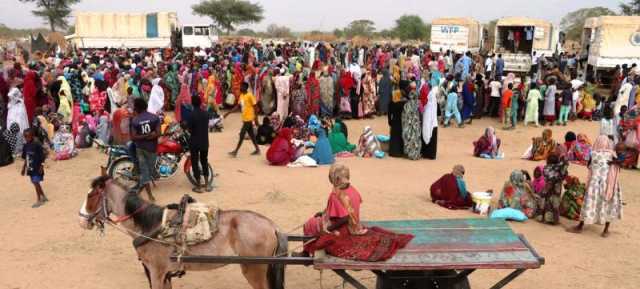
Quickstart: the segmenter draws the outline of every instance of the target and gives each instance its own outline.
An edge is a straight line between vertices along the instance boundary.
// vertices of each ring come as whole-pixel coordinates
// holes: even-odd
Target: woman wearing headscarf
[[[402,114],[402,134],[404,146],[404,152],[409,159],[413,160],[417,160],[421,158],[421,149],[422,142],[420,121],[419,104],[415,90],[416,84],[412,82],[409,89],[408,96],[408,100],[405,104]]]
[[[549,129],[545,129],[542,134],[542,137],[537,137],[532,139],[533,144],[532,145],[532,151],[531,160],[536,161],[546,160],[556,147],[556,143],[553,139],[552,135],[552,131]]]
[[[601,237],[608,237],[610,224],[611,222],[622,219],[622,193],[619,181],[619,165],[615,162],[616,156],[613,142],[607,136],[601,135],[594,142],[592,157],[589,167],[589,171],[586,192],[580,218],[580,223],[570,231],[578,233],[581,232],[585,224],[589,225],[593,224],[606,225]]]
[[[180,94],[179,94],[178,98],[175,103],[175,115],[176,121],[180,123],[184,118],[188,117],[188,111],[191,110],[191,97],[188,86],[184,81],[181,86]]]
[[[525,176],[522,170],[514,170],[511,174],[510,179],[505,184],[501,193],[499,201],[499,209],[510,208],[518,210],[525,214],[529,218],[535,217],[536,209],[536,201],[533,195],[533,192],[531,187],[527,181]]]
[[[340,122],[336,122],[333,127],[328,137],[330,142],[333,154],[336,154],[346,152],[353,152],[356,147],[355,145],[349,143],[342,131],[342,126]]]
[[[378,105],[378,110],[379,114],[387,114],[390,101],[391,101],[393,90],[393,85],[389,70],[390,69],[384,69],[382,72],[382,77],[378,84],[378,92],[379,96]]]
[[[474,94],[475,88],[471,78],[467,78],[463,83],[462,95],[463,99],[462,118],[462,122],[468,121],[470,124],[472,120],[471,118],[473,114],[474,109],[476,102],[476,98]]]
[[[376,152],[380,150],[380,145],[370,126],[366,126],[364,129],[362,134],[359,139],[357,148],[355,154],[359,157],[368,158],[373,157]]]
[[[264,72],[261,73],[259,77],[258,82],[260,86],[259,93],[260,91],[260,97],[261,107],[264,114],[268,115],[272,113],[274,109],[274,82],[272,69],[267,68]]]
[[[334,112],[335,102],[334,96],[335,94],[335,90],[334,81],[327,71],[323,71],[322,75],[319,81],[319,85],[321,101],[320,106],[320,115],[323,117],[332,117]]]
[[[432,202],[449,209],[465,209],[469,208],[473,205],[470,194],[467,190],[465,181],[464,180],[465,168],[461,165],[456,165],[452,172],[444,175],[430,186],[430,192]]]
[[[291,96],[292,100],[292,109],[291,113],[294,115],[299,116],[303,119],[307,119],[307,95],[304,87],[303,86],[302,75],[296,72],[294,75],[293,79]]]
[[[567,154],[566,156],[568,161],[576,163],[582,165],[587,165],[590,159],[591,151],[591,144],[588,138],[585,134],[580,134],[576,137],[575,133],[569,131],[565,136],[565,147],[567,150]]]
[[[592,120],[593,112],[595,111],[596,107],[596,101],[594,98],[593,94],[588,92],[585,92],[581,100],[581,104],[582,108],[578,114],[580,118],[585,119]]]
[[[239,98],[241,93],[241,86],[244,81],[244,77],[242,69],[242,65],[240,62],[236,63],[235,62],[233,69],[233,73],[231,81],[231,91],[234,96],[235,96],[236,101],[236,103]]]
[[[437,97],[438,89],[433,89],[429,92],[426,105],[424,110],[422,122],[422,141],[423,141],[421,150],[423,158],[434,160],[436,159],[437,149],[438,128],[437,109]]]
[[[11,128],[12,123],[16,123],[18,126],[18,130],[21,138],[23,132],[30,127],[28,119],[27,112],[22,94],[17,86],[20,84],[20,80],[14,79],[12,82],[8,95],[7,122],[7,127]],[[21,145],[19,148],[21,149]]]
[[[566,150],[563,145],[557,145],[547,158],[547,162],[543,170],[543,175],[545,179],[545,186],[541,193],[537,197],[538,201],[536,214],[538,221],[549,224],[556,225],[559,223],[559,210],[562,192],[562,185],[564,180],[568,174],[568,168],[569,164],[565,158]]]
[[[305,244],[303,255],[311,255],[323,248],[329,255],[344,259],[375,262],[389,259],[400,249],[407,245],[413,239],[413,235],[397,234],[377,227],[367,228],[360,223],[360,207],[362,203],[361,195],[350,183],[350,173],[348,168],[342,165],[334,164],[329,170],[329,180],[333,187],[324,211],[315,215],[304,224],[304,235],[314,237],[314,240]]]
[[[277,166],[285,166],[294,160],[296,152],[295,146],[291,143],[292,137],[292,133],[291,129],[287,128],[282,128],[278,133],[278,135],[273,141],[271,145],[267,151],[266,158],[270,165]]]
[[[153,86],[149,98],[148,109],[146,110],[150,113],[155,114],[159,114],[163,111],[164,103],[164,91],[160,85],[161,78],[157,78],[152,81]]]
[[[351,117],[352,113],[351,100],[350,101],[352,91],[355,85],[355,82],[350,72],[343,70],[341,74],[339,81],[340,90],[339,91],[339,103],[340,101],[339,110],[341,116]]]
[[[525,116],[524,125],[525,126],[529,123],[533,123],[537,126],[539,126],[539,103],[541,99],[542,101],[542,96],[535,82],[530,83],[530,89],[527,96],[526,103],[527,101],[526,108],[526,112]]]
[[[28,120],[28,124],[32,122],[34,118],[35,109],[38,105],[38,101],[37,97],[38,93],[38,86],[37,82],[40,80],[35,70],[33,68],[35,67],[31,67],[28,71],[25,76],[23,84],[23,91],[24,107],[25,105]]]
[[[402,118],[403,112],[406,100],[402,96],[402,88],[406,88],[408,85],[408,81],[401,81],[401,89],[395,90],[393,94],[392,101],[389,105],[388,122],[390,129],[389,155],[393,157],[404,157],[404,152],[403,129]]]
[[[306,82],[305,86],[307,99],[306,100],[306,115],[319,115],[320,111],[320,104],[321,100],[320,93],[320,84],[317,78],[315,72],[311,72]]]
[[[18,155],[22,150],[22,145],[24,144],[24,140],[18,124],[14,122],[10,124],[8,129],[6,129],[2,132],[4,141],[6,141],[11,157]]]
[[[545,121],[553,125],[556,119],[556,93],[557,91],[555,78],[551,78],[549,81],[549,84],[545,92],[544,103],[544,108],[543,113]]]
[[[474,157],[478,157],[488,159],[495,159],[500,157],[500,151],[501,141],[496,135],[495,130],[492,126],[485,129],[485,132],[477,141],[473,142],[474,148]]]
[[[110,136],[109,131],[109,121],[107,116],[105,115],[101,115],[103,116],[100,116],[98,124],[96,128],[96,135],[99,140],[104,144],[109,144],[109,140]]]
[[[363,88],[363,92],[361,100],[362,104],[362,110],[363,114],[362,117],[369,117],[373,115],[376,111],[377,92],[376,81],[370,70],[365,70],[365,75],[362,84]]]
[[[169,104],[174,105],[180,93],[181,87],[179,79],[177,72],[178,68],[178,63],[172,63],[169,67],[168,71],[164,76],[164,82],[170,90]]]
[[[279,76],[275,78],[275,84],[277,95],[277,104],[276,102],[277,110],[277,114],[281,117],[281,121],[285,119],[289,116],[290,89],[290,76],[286,74],[286,70],[281,67]]]
[[[317,139],[310,157],[315,160],[318,165],[329,165],[334,163],[335,159],[329,139],[327,137],[325,128],[322,127],[314,131],[315,136],[316,135]]]

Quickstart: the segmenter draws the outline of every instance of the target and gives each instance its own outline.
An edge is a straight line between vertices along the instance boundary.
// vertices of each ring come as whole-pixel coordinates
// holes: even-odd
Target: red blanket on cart
[[[339,236],[329,234],[320,236],[316,241],[309,244],[309,252],[313,252],[324,249],[329,255],[344,259],[351,260],[371,262],[375,262],[388,260],[395,255],[397,251],[403,248],[412,240],[414,236],[409,234],[399,234],[377,227],[370,227],[365,235],[351,235],[348,230],[346,225],[339,230]]]

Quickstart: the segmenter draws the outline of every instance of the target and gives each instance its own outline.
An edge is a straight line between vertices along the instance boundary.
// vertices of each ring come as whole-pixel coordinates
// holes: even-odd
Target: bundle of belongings
[[[182,199],[179,205],[170,205],[165,209],[158,237],[158,239],[183,246],[190,246],[199,244],[208,241],[214,236],[218,229],[217,223],[219,209],[215,206],[197,202],[186,194]]]

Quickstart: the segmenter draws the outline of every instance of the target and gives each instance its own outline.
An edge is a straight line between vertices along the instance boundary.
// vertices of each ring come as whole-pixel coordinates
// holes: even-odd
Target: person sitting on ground
[[[266,157],[270,165],[277,166],[285,166],[295,159],[296,151],[296,147],[291,143],[292,137],[292,130],[288,128],[282,128],[279,132],[277,137],[273,141],[271,145],[267,151]]]
[[[276,132],[274,128],[272,127],[270,118],[267,116],[265,116],[261,125],[258,127],[257,132],[256,140],[259,145],[267,145],[272,143],[276,136]]]
[[[369,158],[374,156],[377,151],[380,151],[380,145],[370,126],[366,126],[364,129],[362,134],[359,139],[358,146],[355,153],[358,157]]]
[[[533,144],[532,145],[531,155],[530,160],[537,161],[546,160],[550,154],[554,150],[556,146],[556,142],[552,139],[552,131],[549,129],[545,129],[543,132],[541,137],[537,137],[532,139]]]
[[[465,170],[462,165],[456,165],[452,172],[444,175],[430,186],[430,192],[432,202],[449,209],[468,209],[473,205],[470,193],[467,191],[464,179]]]
[[[522,170],[513,170],[509,179],[504,186],[499,201],[499,209],[508,208],[512,208],[521,211],[529,218],[534,217],[536,212],[536,201],[534,198],[532,189],[530,185],[527,181],[525,175]]]
[[[488,159],[495,159],[501,157],[500,152],[501,140],[496,137],[495,129],[492,127],[488,127],[485,132],[477,141],[473,142],[474,148],[474,157],[478,157]]]
[[[341,122],[336,122],[333,127],[328,137],[331,145],[332,151],[334,154],[345,153],[345,152],[350,153],[354,151],[355,145],[349,143],[347,139],[343,133],[342,128]]]
[[[567,150],[567,154],[566,157],[568,161],[576,163],[581,165],[585,165],[589,162],[591,151],[591,144],[587,136],[583,134],[576,135],[570,131],[565,136],[565,143],[564,145]]]
[[[335,158],[328,138],[327,137],[326,129],[328,126],[328,124],[324,123],[322,128],[313,131],[317,138],[316,142],[314,145],[313,152],[309,156],[316,161],[317,165],[329,165],[335,163]]]

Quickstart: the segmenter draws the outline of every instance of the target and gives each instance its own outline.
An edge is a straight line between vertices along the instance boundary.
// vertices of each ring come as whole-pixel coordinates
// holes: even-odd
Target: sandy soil
[[[128,237],[110,228],[103,237],[94,231],[82,231],[77,224],[77,213],[91,180],[99,174],[99,167],[107,158],[95,149],[83,150],[78,157],[69,161],[48,163],[44,188],[52,202],[39,209],[30,209],[35,194],[27,178],[19,176],[19,163],[0,169],[0,245],[0,287],[13,289],[44,288],[149,288]],[[351,168],[352,182],[362,193],[364,200],[362,214],[364,219],[374,220],[445,218],[472,218],[478,216],[466,211],[450,211],[431,204],[427,190],[431,183],[458,163],[465,165],[467,182],[471,191],[491,188],[498,192],[513,169],[532,169],[538,164],[518,159],[533,137],[541,134],[541,127],[499,132],[507,158],[501,161],[490,161],[473,158],[471,142],[489,125],[499,126],[494,120],[480,120],[464,129],[450,128],[440,130],[438,161],[411,161],[400,159],[339,159]],[[640,283],[640,252],[636,249],[640,237],[638,172],[624,171],[621,178],[626,205],[624,220],[613,224],[611,236],[607,239],[600,238],[600,226],[588,227],[582,235],[568,234],[564,230],[575,223],[564,219],[561,226],[552,227],[532,221],[511,224],[514,230],[525,235],[548,262],[542,269],[526,272],[508,288],[536,289],[541,288],[637,288]],[[238,159],[230,159],[227,154],[235,144],[240,125],[237,114],[229,118],[225,132],[211,135],[210,159],[219,174],[216,192],[196,196],[201,201],[218,203],[223,209],[237,208],[257,211],[271,218],[286,232],[300,225],[312,214],[322,209],[330,189],[327,179],[328,168],[293,169],[269,167],[263,157],[250,156],[251,146],[245,143]],[[188,273],[183,279],[174,281],[174,288],[249,288],[236,265],[202,273]],[[320,288],[320,279],[325,288],[341,288],[341,281],[328,271],[322,274],[310,268],[290,267],[287,272],[287,288]],[[158,185],[156,195],[160,204],[177,201],[181,195],[190,191],[190,185],[182,174]],[[471,277],[473,288],[487,288],[509,272],[496,270],[475,272]],[[364,125],[372,125],[377,134],[388,132],[385,117],[374,120],[349,122],[350,139],[354,143]],[[594,140],[598,130],[597,123],[577,122],[570,125],[575,132],[585,132]],[[570,172],[584,180],[587,172],[585,167],[571,166]],[[358,272],[357,276],[364,279],[366,284],[371,285],[376,281],[370,273]],[[569,127],[553,127],[555,138],[560,141]]]

